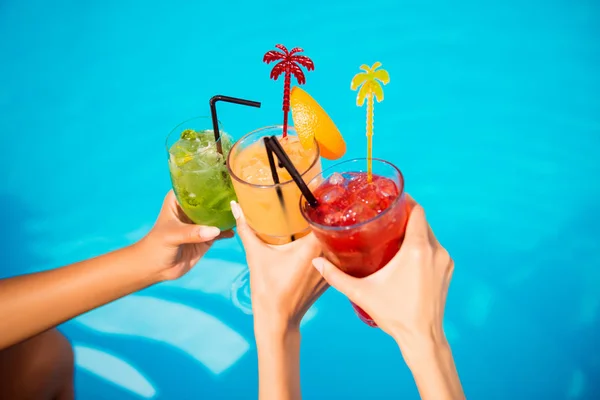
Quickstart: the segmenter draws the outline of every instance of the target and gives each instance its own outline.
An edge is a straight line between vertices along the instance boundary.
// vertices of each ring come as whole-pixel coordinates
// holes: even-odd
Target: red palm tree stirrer
[[[290,84],[292,74],[295,78],[300,86],[306,82],[304,73],[301,68],[301,66],[305,67],[308,71],[314,70],[314,63],[309,57],[296,54],[305,51],[301,48],[297,47],[288,52],[287,48],[279,43],[275,47],[282,51],[272,50],[268,51],[263,57],[263,62],[268,64],[275,61],[282,60],[272,67],[270,75],[270,79],[277,80],[281,74],[285,74],[284,86],[283,109],[284,114],[283,129],[283,137],[287,137],[288,120],[288,116],[290,104]]]

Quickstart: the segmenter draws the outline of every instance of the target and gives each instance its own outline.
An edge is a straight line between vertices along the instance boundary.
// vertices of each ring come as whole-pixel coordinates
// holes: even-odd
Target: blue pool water
[[[316,64],[304,87],[325,107],[349,142],[348,157],[364,156],[364,109],[357,108],[349,85],[360,64],[381,61],[392,77],[383,102],[375,108],[375,155],[395,163],[404,171],[408,191],[423,204],[437,235],[455,258],[456,270],[447,309],[446,330],[469,399],[593,399],[600,393],[600,358],[596,353],[600,340],[600,210],[600,19],[600,5],[592,0],[461,1],[421,0],[324,2],[320,1],[227,1],[222,4],[195,1],[4,1],[0,1],[0,139],[2,180],[0,190],[2,276],[57,267],[130,244],[149,230],[170,185],[163,142],[172,127],[189,117],[208,114],[208,99],[217,93],[263,101],[262,110],[223,105],[219,113],[226,130],[236,137],[258,127],[280,122],[282,83],[268,80],[270,68],[261,62],[262,54],[278,43],[303,47]],[[220,242],[192,272],[177,282],[158,285],[75,319],[61,327],[74,344],[77,358],[77,389],[80,399],[129,399],[256,398],[257,370],[251,318],[233,307],[228,296],[231,281],[244,267],[243,253],[235,240]],[[303,326],[302,382],[305,399],[416,399],[417,393],[395,345],[381,331],[368,328],[355,317],[345,297],[330,289],[315,305]]]

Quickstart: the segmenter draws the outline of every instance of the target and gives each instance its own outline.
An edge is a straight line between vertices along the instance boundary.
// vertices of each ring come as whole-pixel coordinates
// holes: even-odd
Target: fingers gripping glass
[[[307,152],[309,166],[301,173],[295,166],[276,136],[261,136],[260,140],[264,146],[264,153],[270,169],[273,185],[252,186],[235,175],[232,160],[236,155],[236,149],[232,150],[229,159],[229,168],[234,180],[240,201],[247,200],[245,205],[249,213],[245,211],[246,217],[255,211],[255,204],[260,202],[262,196],[270,210],[277,210],[282,217],[280,232],[290,232],[285,236],[277,236],[266,234],[268,231],[261,220],[254,218],[247,218],[249,224],[260,238],[270,244],[283,244],[291,242],[308,233],[308,224],[301,216],[297,204],[301,195],[308,199],[315,200],[312,194],[305,183],[303,177],[310,179],[321,171],[318,149],[316,142],[314,148]],[[248,271],[244,271],[234,282],[231,295],[233,303],[242,311],[248,314],[252,313]],[[284,181],[277,171],[278,166],[285,169],[291,180]],[[250,189],[254,190],[252,196],[240,196],[240,193],[244,193]],[[275,133],[275,129],[269,128],[262,129]],[[288,132],[295,135],[293,127]],[[265,213],[261,213],[260,218],[264,220]],[[254,227],[250,224],[251,220],[256,223]]]

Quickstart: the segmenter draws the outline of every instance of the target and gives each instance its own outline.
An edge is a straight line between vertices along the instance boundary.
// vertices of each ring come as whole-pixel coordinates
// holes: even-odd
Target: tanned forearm
[[[132,246],[88,260],[52,270],[0,280],[0,350],[33,336],[83,313],[155,283],[152,277],[147,275],[136,260],[144,259],[136,256],[137,249]]]

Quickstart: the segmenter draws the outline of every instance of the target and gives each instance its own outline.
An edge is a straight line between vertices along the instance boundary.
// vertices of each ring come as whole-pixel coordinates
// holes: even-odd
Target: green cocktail
[[[218,152],[213,130],[204,128],[212,124],[210,118],[198,117],[187,121],[174,128],[167,138],[167,149],[169,157],[169,168],[174,192],[184,212],[196,224],[219,227],[222,231],[235,227],[235,219],[231,213],[230,202],[237,199],[225,162],[232,145],[232,138],[220,129],[220,141],[223,154]]]

